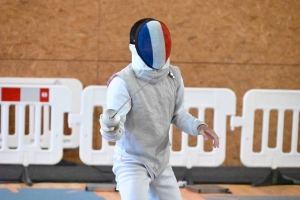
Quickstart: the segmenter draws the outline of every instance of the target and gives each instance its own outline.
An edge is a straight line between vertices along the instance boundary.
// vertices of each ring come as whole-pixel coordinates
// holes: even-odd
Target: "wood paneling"
[[[91,60],[97,60],[98,16],[98,0],[73,1],[71,0],[61,1],[57,0],[45,1],[20,1],[15,0],[11,1],[0,1],[0,22],[1,26],[0,37],[0,58],[29,59],[69,59],[76,60],[80,59]]]

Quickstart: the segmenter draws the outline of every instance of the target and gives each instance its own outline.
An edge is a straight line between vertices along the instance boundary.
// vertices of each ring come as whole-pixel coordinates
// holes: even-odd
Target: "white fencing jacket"
[[[119,112],[121,118],[119,131],[105,132],[101,129],[102,136],[109,141],[116,142],[115,151],[116,153],[130,156],[142,162],[151,173],[157,176],[162,172],[169,162],[170,151],[169,130],[170,125],[173,124],[182,131],[194,135],[199,135],[197,128],[200,125],[205,123],[194,117],[184,108],[184,84],[178,67],[171,66],[169,59],[160,70],[154,70],[150,68],[140,59],[133,44],[129,46],[132,53],[132,63],[122,70],[113,78],[109,84],[107,92],[107,109],[112,109],[117,110],[131,97],[132,97]],[[133,94],[153,77],[150,83],[137,93]]]

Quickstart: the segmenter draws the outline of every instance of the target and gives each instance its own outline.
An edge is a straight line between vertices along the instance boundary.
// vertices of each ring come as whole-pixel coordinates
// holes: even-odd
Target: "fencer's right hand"
[[[99,121],[101,126],[100,130],[101,132],[101,128],[104,132],[115,132],[119,131],[119,124],[116,126],[109,126],[106,124],[105,123],[103,119],[103,114],[101,114],[100,117]]]

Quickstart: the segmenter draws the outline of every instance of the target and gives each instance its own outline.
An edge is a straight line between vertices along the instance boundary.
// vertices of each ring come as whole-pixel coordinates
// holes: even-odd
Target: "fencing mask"
[[[138,21],[133,26],[130,31],[130,43],[135,45],[138,54],[147,66],[154,69],[161,69],[168,59],[170,55],[171,49],[171,37],[168,29],[165,24],[157,20],[150,18],[146,18]]]

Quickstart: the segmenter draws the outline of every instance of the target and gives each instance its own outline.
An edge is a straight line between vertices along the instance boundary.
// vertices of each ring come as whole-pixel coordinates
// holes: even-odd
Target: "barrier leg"
[[[30,178],[29,174],[28,167],[25,167],[25,165],[21,176],[22,183],[23,181],[26,185],[30,186],[34,185],[33,184]]]
[[[109,192],[113,192],[113,191],[117,192],[116,188],[116,184],[114,183],[87,183],[86,186],[85,190],[88,191],[92,191]]]
[[[111,183],[87,183],[85,189],[87,191],[92,191],[109,192],[114,192],[112,191],[119,192],[116,190],[116,186],[115,175],[114,178],[113,178]]]
[[[185,177],[187,185],[186,186],[187,189],[193,192],[200,193],[226,193],[231,194],[231,192],[228,188],[224,188],[216,185],[210,185],[198,184],[194,184],[194,182],[192,178],[192,168],[187,168],[186,177]]]
[[[186,177],[185,178],[187,186],[188,185],[193,185],[194,183],[193,179],[192,178],[192,168],[187,168],[186,171]]]
[[[191,191],[193,192],[200,193],[224,193],[231,194],[231,192],[228,188],[224,188],[216,185],[187,185],[186,188]]]
[[[252,184],[253,187],[258,186],[262,186],[279,185],[290,185],[295,183],[291,180],[284,178],[284,176],[280,173],[278,169],[272,169],[270,173],[262,180]]]

